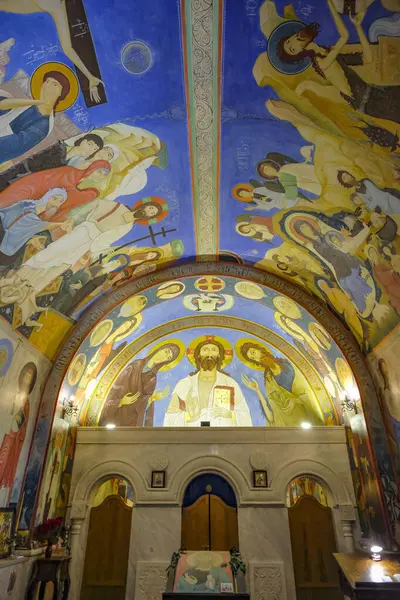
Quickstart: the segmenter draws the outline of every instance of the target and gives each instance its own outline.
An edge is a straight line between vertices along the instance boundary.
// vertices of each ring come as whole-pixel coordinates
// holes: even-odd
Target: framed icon
[[[264,470],[254,470],[253,473],[253,486],[256,488],[267,488],[268,486],[267,472]]]
[[[165,471],[152,471],[151,483],[151,487],[154,488],[165,488],[165,475],[166,475]]]
[[[14,533],[15,508],[0,508],[0,558],[7,558],[10,553],[10,540]]]

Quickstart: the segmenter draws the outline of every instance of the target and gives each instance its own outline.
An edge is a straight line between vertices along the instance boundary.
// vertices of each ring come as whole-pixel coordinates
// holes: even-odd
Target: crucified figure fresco
[[[104,85],[102,81],[91,73],[87,68],[73,47],[72,44],[66,7],[66,0],[0,0],[0,11],[20,14],[47,13],[53,18],[58,34],[61,46],[65,54],[84,75],[89,80],[90,95],[91,99],[98,104],[101,101],[98,89],[98,85]]]

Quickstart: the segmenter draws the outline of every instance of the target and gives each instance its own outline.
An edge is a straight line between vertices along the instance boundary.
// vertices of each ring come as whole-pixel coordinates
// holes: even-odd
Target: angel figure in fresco
[[[362,28],[362,23],[366,10],[349,17],[355,28],[360,42],[362,51],[357,53],[349,53],[347,45],[349,38],[349,33],[337,9],[333,0],[326,0],[339,35],[339,39],[333,47],[327,48],[316,43],[315,40],[321,30],[318,22],[305,25],[299,22],[295,31],[288,29],[286,35],[283,27],[281,36],[276,45],[277,56],[283,65],[294,65],[309,61],[313,69],[320,79],[320,82],[305,80],[298,84],[295,91],[299,96],[307,91],[332,101],[349,106],[353,109],[375,117],[400,123],[400,86],[395,85],[381,86],[367,83],[353,67],[359,65],[367,65],[373,62],[373,54],[368,40]]]
[[[18,377],[18,389],[16,393],[12,408],[13,421],[10,431],[4,435],[0,449],[0,488],[11,488],[13,484],[21,451],[23,446],[26,434],[30,412],[29,397],[33,390],[37,379],[37,370],[36,366],[33,362],[29,362],[22,368]]]
[[[110,422],[120,426],[153,426],[154,418],[154,401],[158,401],[168,396],[170,389],[168,385],[161,391],[156,391],[157,375],[161,369],[172,368],[183,357],[182,348],[176,343],[171,341],[159,344],[144,358],[135,360],[129,365],[124,370],[117,378],[110,390],[102,410],[98,425],[103,426]]]
[[[15,43],[15,38],[10,38],[0,43],[0,85],[4,81],[6,73],[6,68],[5,70],[6,65],[10,63],[10,58],[8,52],[11,50]]]
[[[103,82],[92,74],[85,65],[73,47],[71,37],[66,6],[66,0],[0,0],[0,11],[19,14],[24,14],[45,13],[51,16],[56,27],[61,46],[65,54],[82,73],[88,79],[91,99],[97,103],[101,102],[98,90],[98,85],[104,85]]]
[[[264,370],[265,396],[262,391],[256,379],[243,374],[242,379],[244,385],[257,393],[267,421],[267,425],[275,427],[292,426],[298,426],[304,421],[310,421],[316,424],[321,424],[320,420],[315,413],[307,408],[306,401],[292,392],[294,377],[294,371],[289,362],[275,357],[263,346],[255,342],[245,341],[237,344],[238,355],[240,359],[252,365],[256,368]]]

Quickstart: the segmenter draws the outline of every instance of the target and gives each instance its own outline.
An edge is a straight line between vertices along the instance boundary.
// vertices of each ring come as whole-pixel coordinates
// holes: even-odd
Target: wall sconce
[[[354,387],[347,390],[344,394],[341,399],[341,405],[343,411],[354,411],[357,416],[358,412],[357,407],[357,402],[361,401],[358,389]]]
[[[381,546],[375,545],[373,546],[370,547],[371,555],[372,560],[376,561],[380,561],[382,558],[380,553],[381,553],[383,549]]]
[[[65,396],[62,403],[63,409],[62,418],[65,419],[66,417],[72,420],[77,418],[79,409],[77,405],[75,405],[74,400],[74,396],[70,396],[72,397],[68,400]]]

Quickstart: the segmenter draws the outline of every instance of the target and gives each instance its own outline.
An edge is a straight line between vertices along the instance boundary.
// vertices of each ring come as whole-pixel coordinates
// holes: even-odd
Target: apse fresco
[[[77,307],[83,308],[107,289],[181,258],[184,253],[195,255],[193,224],[181,229],[182,209],[190,222],[192,213],[191,168],[189,154],[189,125],[185,87],[184,58],[181,53],[184,42],[179,2],[166,3],[161,0],[152,3],[152,12],[163,25],[163,36],[153,18],[148,18],[147,2],[135,0],[135,9],[129,4],[116,8],[111,0],[101,2],[101,19],[98,2],[93,0],[43,1],[28,2],[18,1],[0,3],[0,215],[3,231],[0,244],[0,317],[52,359],[59,344],[73,323],[69,317]]]
[[[398,225],[400,210],[400,161],[398,132],[400,109],[400,24],[398,3],[387,0],[367,0],[360,2],[344,2],[340,0],[296,1],[291,5],[285,0],[257,0],[250,3],[225,3],[224,24],[220,159],[220,249],[237,254],[243,261],[278,274],[300,285],[329,304],[333,311],[350,326],[365,353],[369,352],[398,322],[400,313],[400,251]]]

